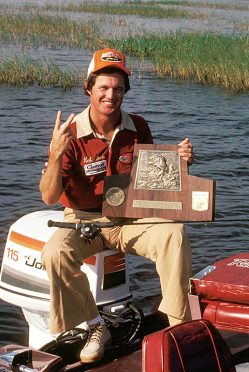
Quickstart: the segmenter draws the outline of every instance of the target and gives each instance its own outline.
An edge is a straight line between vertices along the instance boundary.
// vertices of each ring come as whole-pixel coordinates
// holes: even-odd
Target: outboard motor
[[[18,306],[22,308],[23,313],[29,325],[29,345],[35,348],[39,348],[46,343],[52,340],[49,329],[49,314],[50,310],[49,303],[50,299],[49,288],[49,280],[46,272],[41,263],[41,252],[44,245],[55,231],[56,227],[48,227],[48,220],[63,221],[63,211],[56,211],[46,210],[31,213],[24,216],[15,222],[10,228],[5,248],[2,264],[0,279],[0,298],[5,301]],[[90,287],[98,307],[104,311],[115,313],[132,297],[129,291],[129,277],[125,255],[117,251],[106,249],[104,251],[90,257],[85,260],[81,268],[88,276]]]

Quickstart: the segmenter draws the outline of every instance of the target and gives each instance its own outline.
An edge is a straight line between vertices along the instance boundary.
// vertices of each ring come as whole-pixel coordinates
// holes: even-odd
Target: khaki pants
[[[183,224],[177,223],[154,224],[150,222],[163,221],[158,218],[148,219],[134,220],[134,224],[102,229],[102,236],[98,236],[90,242],[80,237],[80,231],[65,229],[58,229],[46,244],[42,254],[42,262],[48,274],[50,281],[50,304],[51,310],[50,314],[51,322],[50,327],[51,333],[58,333],[74,327],[83,322],[98,317],[98,310],[90,290],[87,277],[80,269],[84,259],[100,251],[105,247],[119,250],[125,253],[146,257],[155,262],[161,285],[162,295],[162,300],[159,306],[159,310],[178,320],[184,321],[190,319],[187,297],[189,279],[191,275],[191,253],[189,244]],[[77,222],[80,220],[117,221],[117,219],[108,219],[96,214],[91,214],[66,208],[64,213],[65,221]],[[143,222],[143,224],[135,224]]]

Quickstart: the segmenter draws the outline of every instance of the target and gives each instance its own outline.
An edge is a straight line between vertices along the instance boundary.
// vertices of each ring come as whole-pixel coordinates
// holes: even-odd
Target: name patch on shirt
[[[92,163],[86,164],[84,166],[85,175],[87,176],[91,176],[97,174],[102,173],[106,171],[106,160],[103,160]]]

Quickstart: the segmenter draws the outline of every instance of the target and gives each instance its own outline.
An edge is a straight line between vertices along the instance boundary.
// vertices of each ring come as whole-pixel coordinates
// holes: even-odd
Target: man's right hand
[[[70,125],[72,122],[74,118],[74,114],[71,114],[68,118],[64,123],[61,123],[62,114],[61,111],[58,111],[55,123],[52,139],[50,151],[54,156],[59,157],[63,155],[68,148],[70,144],[73,137],[73,135],[70,129]]]
[[[63,191],[62,178],[62,157],[65,152],[68,148],[73,137],[73,135],[70,129],[70,125],[74,118],[74,114],[71,114],[65,123],[61,124],[61,111],[58,111],[53,133],[52,141],[50,147],[50,154],[47,166],[42,175],[40,182],[40,189],[43,201],[48,205],[52,205],[58,201]]]

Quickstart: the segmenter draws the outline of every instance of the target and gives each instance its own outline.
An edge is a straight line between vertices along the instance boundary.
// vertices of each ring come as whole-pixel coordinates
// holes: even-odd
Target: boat
[[[164,348],[165,339],[155,343],[162,335],[178,330],[200,336],[203,340],[208,337],[205,326],[212,331],[207,332],[214,335],[221,343],[220,336],[233,364],[240,368],[249,368],[249,254],[242,253],[210,265],[194,275],[190,280],[189,301],[193,320],[171,328],[165,318],[156,310],[146,314],[136,305],[129,288],[128,263],[124,254],[107,249],[85,260],[81,268],[88,276],[91,290],[101,314],[105,320],[113,336],[113,342],[106,350],[103,359],[95,363],[83,364],[79,359],[79,354],[87,338],[87,330],[77,328],[63,333],[56,338],[51,335],[49,329],[49,280],[40,260],[40,255],[44,245],[57,228],[64,227],[79,229],[85,238],[90,239],[96,235],[103,226],[99,223],[70,224],[63,222],[63,211],[44,210],[26,214],[10,226],[3,257],[0,279],[0,298],[9,303],[21,307],[29,327],[29,346],[15,345],[6,345],[0,349],[0,371],[48,372],[79,371],[138,371],[155,372],[166,371],[178,372],[177,368],[165,369],[160,362],[156,363],[151,355],[157,355],[157,348]],[[163,359],[168,360],[172,354],[167,347]],[[189,348],[193,350],[196,337],[193,337]],[[152,361],[154,367],[149,366]],[[154,349],[151,353],[151,345]]]

